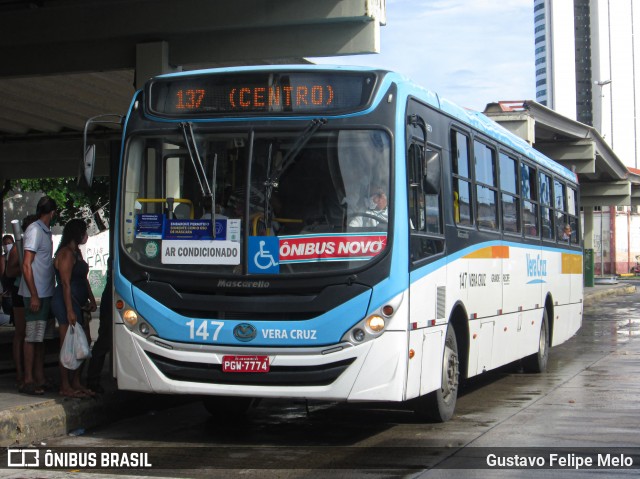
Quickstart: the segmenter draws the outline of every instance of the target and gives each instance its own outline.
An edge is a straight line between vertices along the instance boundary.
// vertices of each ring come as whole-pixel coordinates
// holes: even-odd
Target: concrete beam
[[[145,82],[151,78],[157,75],[173,72],[180,69],[172,67],[169,63],[169,46],[167,42],[157,42],[138,44],[136,48],[135,88],[139,89],[143,87]]]
[[[520,112],[512,112],[508,113],[504,112],[495,112],[485,111],[486,115],[512,133],[527,141],[531,146],[535,141],[535,121],[529,114]]]
[[[6,179],[15,179],[69,177],[77,176],[82,154],[82,137],[77,137],[63,139],[44,139],[36,141],[23,141],[0,144],[0,177]],[[100,140],[94,142],[96,146],[96,167],[94,176],[107,176],[109,172],[109,140]]]
[[[379,28],[386,20],[385,0],[279,0],[238,0],[231,2],[213,2],[209,0],[136,0],[105,2],[92,2],[69,0],[61,4],[45,2],[38,8],[4,12],[0,17],[0,48],[11,52],[11,62],[0,62],[0,76],[22,76],[127,69],[136,68],[136,45],[163,41],[169,44],[168,60],[171,65],[199,64],[307,56],[341,55],[380,52]]]
[[[631,201],[631,206],[640,206],[640,185],[634,184],[632,184]]]
[[[584,207],[611,206],[631,206],[631,200],[630,196],[617,196],[595,197],[587,197],[581,196],[581,205]]]
[[[535,148],[542,153],[570,169],[574,168],[576,173],[581,174],[595,173],[596,165],[596,153],[595,142],[592,140],[580,140],[575,142],[536,143]]]
[[[581,197],[590,196],[631,196],[631,183],[628,181],[618,181],[616,182],[590,183],[583,183],[580,185]]]
[[[631,205],[631,183],[627,181],[617,181],[619,182],[595,183],[582,183],[580,187],[581,205],[590,207],[597,206],[627,206]]]

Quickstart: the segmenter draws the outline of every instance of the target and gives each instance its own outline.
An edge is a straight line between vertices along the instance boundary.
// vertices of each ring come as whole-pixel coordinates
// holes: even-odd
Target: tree
[[[110,177],[98,177],[93,180],[92,188],[87,190],[77,187],[77,178],[48,178],[34,179],[12,180],[11,188],[18,188],[23,191],[30,191],[34,192],[41,191],[55,200],[58,206],[59,223],[64,224],[70,219],[80,217],[94,221],[99,231],[103,231],[107,229],[99,213],[102,208],[104,218],[108,217]],[[3,198],[8,190],[4,187],[0,192]]]

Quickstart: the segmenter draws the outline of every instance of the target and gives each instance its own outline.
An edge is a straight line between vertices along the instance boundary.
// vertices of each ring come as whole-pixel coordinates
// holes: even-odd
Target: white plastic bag
[[[75,326],[69,326],[66,333],[60,353],[60,362],[66,369],[75,370],[82,364],[82,360],[77,359],[75,345],[76,341]]]
[[[75,370],[82,364],[83,360],[90,356],[90,351],[88,341],[83,329],[82,326],[70,325],[67,331],[60,353],[60,362],[66,369]]]
[[[75,339],[74,343],[75,355],[76,359],[81,360],[86,359],[90,357],[90,350],[88,342],[86,335],[82,326],[77,326],[79,327],[74,327],[75,331]]]

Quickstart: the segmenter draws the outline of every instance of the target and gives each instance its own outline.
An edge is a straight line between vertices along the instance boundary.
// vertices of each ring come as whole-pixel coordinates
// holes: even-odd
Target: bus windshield
[[[121,226],[123,252],[142,265],[180,271],[205,271],[220,275],[289,274],[340,271],[361,268],[384,252],[387,246],[390,186],[391,147],[389,133],[380,129],[333,129],[318,119],[303,129],[220,131],[201,124],[176,126],[174,130],[135,134],[127,140],[124,168]]]

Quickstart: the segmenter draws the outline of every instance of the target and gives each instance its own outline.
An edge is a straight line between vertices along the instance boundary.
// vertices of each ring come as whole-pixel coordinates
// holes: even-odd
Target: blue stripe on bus
[[[476,251],[493,246],[507,246],[511,248],[527,249],[541,251],[571,254],[582,256],[582,252],[559,247],[555,247],[540,245],[534,245],[530,244],[496,240],[476,244],[455,252],[412,272],[411,275],[411,282],[412,284],[446,265],[466,256]]]
[[[302,321],[285,321],[255,320],[251,319],[237,320],[210,318],[190,318],[174,312],[134,286],[133,294],[137,311],[157,332],[161,338],[173,341],[188,343],[215,345],[270,346],[324,346],[339,343],[342,337],[354,324],[366,317],[372,291],[367,291],[344,303],[330,311],[314,318]],[[249,342],[237,340],[234,336],[234,327],[244,323],[249,323],[257,329],[257,336]],[[207,334],[207,339],[203,339],[195,333],[202,326]],[[216,340],[212,340],[214,331],[219,323],[223,323]],[[300,334],[299,331],[306,331],[308,335]],[[193,320],[193,325],[188,325]],[[194,337],[189,336],[193,333]]]

